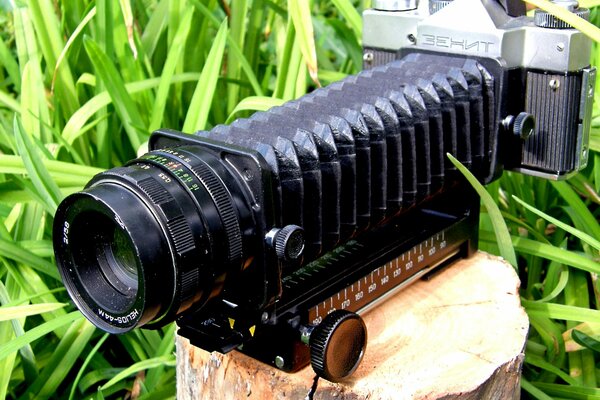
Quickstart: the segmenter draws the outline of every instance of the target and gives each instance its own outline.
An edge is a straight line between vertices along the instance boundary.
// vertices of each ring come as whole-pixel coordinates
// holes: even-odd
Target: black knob
[[[312,366],[317,375],[333,382],[337,382],[350,375],[354,372],[360,363],[366,349],[367,339],[367,329],[361,317],[354,313],[344,310],[336,310],[331,313],[311,332],[309,342]]]
[[[524,112],[520,112],[515,119],[513,127],[513,131],[515,135],[523,139],[527,139],[534,132],[535,128],[535,117],[531,114]]]
[[[520,112],[516,117],[511,115],[505,118],[503,122],[504,127],[506,131],[511,133],[517,137],[524,140],[526,139],[534,133],[536,124],[535,119],[533,115],[526,112]]]
[[[274,244],[277,257],[284,261],[294,261],[300,258],[304,249],[304,239],[303,230],[301,227],[294,225],[287,225],[275,233],[274,240]]]

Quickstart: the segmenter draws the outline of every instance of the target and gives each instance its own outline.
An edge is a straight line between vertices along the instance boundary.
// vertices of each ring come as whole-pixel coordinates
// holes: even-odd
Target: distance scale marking
[[[314,325],[321,323],[324,317],[335,310],[340,309],[361,313],[365,312],[373,306],[448,261],[457,258],[465,241],[449,244],[446,238],[446,231],[444,230],[419,243],[390,261],[373,270],[368,274],[311,308],[308,313],[308,322]]]

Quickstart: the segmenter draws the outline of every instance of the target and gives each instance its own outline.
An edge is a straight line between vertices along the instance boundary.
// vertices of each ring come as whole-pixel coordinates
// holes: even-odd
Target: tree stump
[[[368,345],[362,364],[352,376],[342,383],[335,384],[319,378],[314,391],[315,376],[310,365],[297,373],[289,374],[263,364],[235,351],[225,355],[207,352],[192,346],[185,338],[177,337],[177,398],[181,400],[190,399],[306,399],[514,399],[520,396],[520,374],[523,358],[523,351],[528,330],[528,319],[520,304],[518,292],[519,281],[512,267],[501,259],[480,252],[471,258],[460,261],[436,274],[429,280],[419,281],[362,315],[368,328]]]

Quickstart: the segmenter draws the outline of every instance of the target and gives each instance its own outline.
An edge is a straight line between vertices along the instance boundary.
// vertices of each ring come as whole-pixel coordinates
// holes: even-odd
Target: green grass
[[[123,336],[109,336],[94,328],[71,306],[54,265],[50,235],[53,214],[61,198],[80,189],[97,171],[122,164],[143,150],[152,128],[164,127],[187,131],[205,128],[276,105],[359,70],[362,60],[360,42],[362,2],[345,0],[307,2],[300,0],[238,0],[227,2],[212,0],[25,0],[0,2],[0,398],[21,399],[50,397],[67,399],[124,397],[133,391],[139,399],[175,397],[173,324],[158,331],[136,331]],[[510,173],[490,185],[481,219],[481,248],[504,256],[517,265],[522,282],[521,294],[532,325],[524,368],[524,398],[600,398],[598,361],[600,348],[599,220],[600,206],[600,102],[595,103],[590,165],[570,182],[554,183]],[[600,65],[600,52],[594,51],[593,64]],[[592,15],[597,24],[597,10]]]

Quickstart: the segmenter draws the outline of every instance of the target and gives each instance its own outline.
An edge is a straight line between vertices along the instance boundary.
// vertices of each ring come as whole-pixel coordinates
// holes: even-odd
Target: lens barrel
[[[150,152],[122,167],[112,169],[97,175],[84,190],[67,197],[58,208],[55,218],[53,236],[57,263],[66,288],[77,306],[88,319],[103,330],[113,333],[123,333],[140,326],[157,327],[172,321],[185,310],[199,307],[221,292],[227,276],[242,269],[243,247],[242,227],[250,215],[241,186],[219,158],[205,149],[192,146]]]

